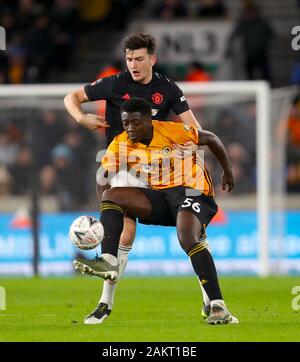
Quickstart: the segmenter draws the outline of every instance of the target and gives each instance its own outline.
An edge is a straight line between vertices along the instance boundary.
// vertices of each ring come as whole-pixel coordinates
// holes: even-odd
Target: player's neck
[[[150,83],[152,79],[153,74],[152,73],[152,69],[151,71],[147,76],[147,77],[143,79],[138,83],[143,84],[145,85]]]
[[[148,134],[139,142],[144,144],[148,146],[149,146],[150,142],[151,143],[153,136],[153,126],[151,125],[149,130],[149,134]]]

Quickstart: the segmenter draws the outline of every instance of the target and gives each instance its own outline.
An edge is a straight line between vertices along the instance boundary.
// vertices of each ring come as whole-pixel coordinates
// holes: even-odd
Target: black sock
[[[100,220],[103,225],[104,229],[104,236],[103,240],[101,244],[102,250],[102,254],[105,253],[111,254],[117,257],[119,244],[119,240],[123,229],[123,217],[124,213],[121,207],[113,202],[109,201],[102,201],[100,207],[100,211],[101,213]]]
[[[206,292],[210,300],[223,299],[219,285],[217,274],[214,262],[212,257],[210,253],[202,243],[195,243],[193,247],[187,252],[188,256],[190,257],[193,268]]]

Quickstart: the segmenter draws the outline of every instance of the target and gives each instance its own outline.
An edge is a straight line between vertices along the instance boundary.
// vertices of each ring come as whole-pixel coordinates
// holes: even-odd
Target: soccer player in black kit
[[[180,88],[166,76],[155,72],[152,69],[156,62],[155,47],[155,39],[149,35],[141,33],[134,33],[124,40],[124,51],[128,70],[112,76],[100,79],[86,86],[67,95],[64,100],[67,110],[79,124],[91,130],[104,127],[106,128],[107,145],[109,145],[113,138],[123,132],[120,110],[121,104],[132,97],[140,97],[149,101],[152,107],[152,118],[158,120],[167,120],[171,109],[185,125],[201,128],[190,108]],[[117,282],[106,280],[103,285],[103,292],[96,309],[85,318],[84,324],[100,324],[108,317],[112,310]],[[128,255],[135,237],[136,223],[129,215],[124,217],[124,225],[119,244],[118,260],[119,266],[119,278],[127,266]],[[86,114],[81,107],[82,103],[97,100],[106,100],[106,110],[105,119],[93,114]],[[206,319],[210,310],[210,301],[199,281],[203,295],[202,317]],[[176,145],[173,147],[180,151],[195,149],[195,145],[189,142],[184,145]],[[101,186],[98,181],[97,190],[100,202],[102,194],[106,187]]]

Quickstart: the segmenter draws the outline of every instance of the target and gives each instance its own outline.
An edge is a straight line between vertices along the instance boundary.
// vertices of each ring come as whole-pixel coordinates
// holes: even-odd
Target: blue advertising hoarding
[[[259,267],[258,261],[257,218],[255,212],[240,212],[227,212],[224,221],[211,224],[207,230],[209,243],[220,273],[257,273]],[[127,273],[147,275],[160,274],[189,274],[193,272],[188,258],[180,247],[177,237],[175,228],[143,225],[139,224],[136,239],[132,250],[129,255]],[[52,274],[61,275],[73,273],[72,261],[76,254],[80,253],[91,258],[95,256],[95,250],[83,252],[73,246],[69,239],[68,234],[69,227],[73,220],[81,214],[75,213],[58,213],[56,214],[43,214],[40,220],[40,268],[41,274],[46,275]],[[31,232],[30,228],[15,226],[12,222],[13,214],[0,215],[0,274],[11,274],[32,275],[32,264],[33,250]],[[285,273],[289,272],[300,273],[300,231],[299,226],[300,212],[285,213],[285,228],[284,237],[272,237],[270,243],[272,266],[275,271]],[[92,216],[98,217],[96,213],[86,213]]]

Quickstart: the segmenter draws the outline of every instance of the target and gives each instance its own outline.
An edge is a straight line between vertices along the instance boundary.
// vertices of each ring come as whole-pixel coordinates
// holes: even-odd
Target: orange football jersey
[[[117,172],[123,169],[129,171],[152,188],[157,190],[179,186],[188,186],[199,190],[209,196],[214,196],[212,180],[206,168],[200,151],[191,153],[185,152],[183,158],[179,158],[175,156],[174,143],[183,144],[188,141],[193,141],[196,145],[198,142],[198,130],[192,126],[190,127],[182,123],[167,122],[152,120],[153,130],[153,138],[148,146],[142,143],[133,143],[129,138],[126,131],[115,137],[109,146],[105,155],[102,160],[102,166],[110,172]]]

